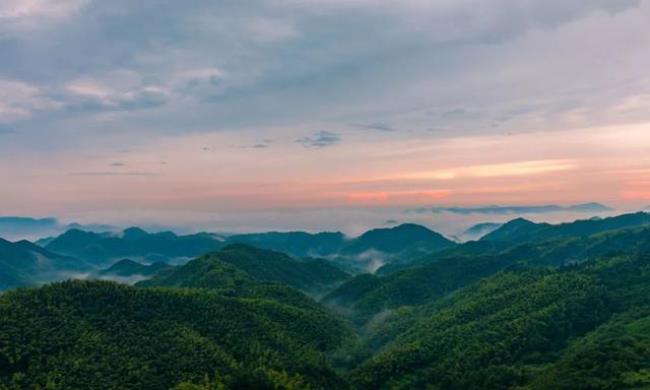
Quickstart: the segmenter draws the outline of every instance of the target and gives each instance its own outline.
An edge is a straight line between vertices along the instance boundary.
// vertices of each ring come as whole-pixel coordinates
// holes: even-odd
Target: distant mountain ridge
[[[553,205],[508,206],[502,206],[494,205],[478,207],[445,207],[423,208],[414,209],[416,212],[421,213],[429,212],[436,213],[442,213],[444,212],[463,215],[480,214],[505,215],[512,214],[518,215],[527,214],[541,214],[565,212],[586,213],[601,213],[613,211],[610,207],[594,202],[567,206]]]
[[[56,252],[86,259],[97,264],[105,263],[111,259],[137,256],[146,257],[167,258],[172,259],[182,257],[190,258],[221,248],[222,243],[209,234],[205,233],[183,236],[178,236],[172,232],[149,233],[139,228],[130,228],[123,231],[121,236],[96,233],[74,229],[70,230],[46,244],[47,249]]]
[[[0,291],[23,286],[32,285],[42,282],[54,279],[63,273],[86,272],[92,269],[91,265],[84,261],[71,257],[62,255],[52,252],[25,240],[17,242],[12,242],[0,239]]]
[[[423,226],[415,224],[403,224],[390,228],[381,228],[370,230],[350,242],[346,247],[342,249],[342,253],[347,254],[359,254],[369,250],[375,250],[386,253],[397,253],[408,249],[413,250],[421,250],[425,251],[431,249],[435,250],[447,248],[455,245],[454,242],[435,232]]]
[[[106,277],[107,276],[129,277],[136,276],[152,276],[159,273],[172,270],[175,267],[163,262],[157,262],[147,265],[139,263],[129,259],[126,259],[119,261],[108,268],[100,271],[97,275]]]
[[[460,241],[472,241],[477,240],[499,228],[504,224],[500,223],[492,223],[488,222],[486,223],[482,223],[472,226],[456,237]]]
[[[554,225],[546,223],[535,223],[522,218],[515,219],[505,224],[499,228],[483,237],[481,241],[529,241],[533,240],[537,241],[563,237],[577,237],[590,235],[610,230],[650,225],[650,214],[640,212],[601,219],[594,219],[582,220]]]

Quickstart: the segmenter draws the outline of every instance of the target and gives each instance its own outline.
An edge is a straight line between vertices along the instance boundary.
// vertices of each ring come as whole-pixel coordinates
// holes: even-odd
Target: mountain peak
[[[138,227],[129,227],[122,232],[124,240],[125,239],[137,239],[148,236],[150,234],[149,233],[142,229]]]

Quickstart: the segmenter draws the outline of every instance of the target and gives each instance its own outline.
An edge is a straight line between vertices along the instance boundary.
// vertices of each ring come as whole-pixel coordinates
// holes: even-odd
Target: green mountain
[[[482,241],[523,241],[528,239],[533,236],[533,234],[551,226],[548,224],[537,224],[523,218],[518,218],[502,225],[502,226],[481,238]]]
[[[456,244],[452,241],[447,239],[441,235],[423,226],[412,224],[404,224],[391,228],[374,229],[367,232],[355,239],[342,250],[342,254],[360,254],[372,250],[392,254],[409,251],[414,252],[423,252],[439,250],[452,247]]]
[[[183,236],[179,236],[171,232],[149,233],[142,229],[134,227],[125,230],[120,234],[89,232],[77,229],[71,229],[56,238],[48,238],[40,241],[48,250],[59,253],[84,259],[104,268],[118,259],[128,258],[150,262],[161,261],[173,263],[182,263],[191,258],[215,251],[232,244],[243,244],[286,253],[296,258],[311,257],[325,257],[344,271],[355,272],[378,268],[386,263],[403,263],[424,254],[453,247],[455,243],[422,226],[411,224],[405,224],[389,229],[377,229],[371,230],[354,239],[348,239],[340,232],[326,232],[314,234],[303,232],[274,232],[220,236],[204,233]]]
[[[172,272],[159,275],[138,285],[145,286],[191,287],[212,288],[232,288],[246,283],[252,280],[266,282],[282,283],[304,291],[316,293],[349,279],[349,275],[322,259],[309,259],[297,260],[279,252],[260,249],[241,244],[234,244],[226,247],[220,251],[208,254],[191,261]]]
[[[338,253],[356,253],[357,262],[366,251],[396,256],[377,273],[351,277],[326,259],[297,259],[276,251],[217,241],[224,246],[177,267],[122,260],[100,273],[110,278],[154,275],[132,287],[102,281],[57,283],[37,289],[20,289],[0,294],[0,389],[27,388],[83,388],[222,389],[226,388],[323,389],[514,389],[519,390],[574,389],[650,389],[650,226],[645,215],[633,214],[613,218],[552,225],[516,220],[500,228],[500,237],[459,244],[431,246],[436,233],[415,225],[372,231],[346,243]],[[0,241],[0,274],[15,286],[30,282],[31,270],[93,266],[28,243]],[[57,243],[79,241],[90,247],[111,238],[133,243],[152,242],[151,234],[133,227],[118,237],[74,232]],[[173,241],[181,238],[171,233],[159,233],[154,240]],[[300,291],[323,298],[318,303]],[[299,242],[292,250],[305,250]]]
[[[629,214],[614,217],[599,219],[580,220],[573,222],[554,225],[544,223],[538,224],[522,219],[517,219],[507,223],[498,229],[480,239],[486,241],[516,241],[520,242],[529,241],[541,241],[562,238],[581,237],[618,229],[646,226],[650,226],[650,214],[642,212]]]
[[[346,242],[345,236],[339,232],[323,232],[314,234],[303,232],[268,232],[264,233],[242,234],[225,237],[225,241],[232,244],[237,243],[251,245],[262,249],[266,249],[284,252],[296,257],[314,257],[327,256],[338,253],[342,249]]]
[[[345,313],[353,313],[357,321],[365,321],[381,311],[407,305],[418,305],[438,299],[452,292],[479,280],[511,267],[558,267],[586,262],[605,257],[650,253],[650,227],[616,230],[595,234],[591,236],[515,244],[486,241],[467,243],[446,251],[425,256],[407,265],[391,265],[383,267],[376,275],[362,275],[352,278],[327,295],[323,302]]]
[[[351,332],[342,321],[316,306],[297,306],[289,302],[261,297],[241,298],[224,296],[218,293],[204,290],[142,289],[106,282],[86,282],[77,281],[54,284],[33,290],[16,290],[0,296],[0,388],[97,389],[177,389],[200,388],[253,388],[260,389],[297,388],[344,388],[345,384],[329,365],[325,354],[338,348],[351,337]]]
[[[408,305],[418,305],[437,300],[461,288],[515,264],[514,260],[497,256],[477,256],[464,258],[447,258],[424,266],[408,267],[400,271],[384,276],[378,276],[367,274],[356,276],[343,284],[323,298],[323,303],[353,317],[355,321],[363,323],[375,315],[384,311]]]
[[[650,239],[650,224],[646,223],[648,217],[641,213],[606,219],[582,221],[558,225],[538,224],[520,219],[511,222],[492,234],[499,232],[500,239],[485,238],[476,242],[468,242],[451,248],[414,259],[405,264],[395,263],[385,265],[377,270],[377,275],[387,275],[409,267],[430,264],[446,258],[457,258],[481,255],[505,257],[530,264],[559,266],[598,258],[611,253],[640,251],[647,247]]]
[[[28,241],[10,242],[0,238],[0,291],[18,287],[37,284],[41,282],[63,277],[67,274],[86,272],[91,269],[91,265],[78,259],[57,254],[44,249]]]
[[[468,389],[491,388],[592,389],[645,388],[650,387],[648,329],[650,310],[650,256],[617,257],[558,270],[536,269],[517,269],[496,274],[437,302],[390,312],[375,326],[350,363],[352,382],[359,388],[377,389],[382,388],[400,389],[421,388]]]

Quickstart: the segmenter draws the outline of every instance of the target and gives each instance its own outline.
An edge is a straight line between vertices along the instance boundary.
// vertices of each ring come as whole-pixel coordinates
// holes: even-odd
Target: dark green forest
[[[347,249],[326,258],[294,257],[271,248],[289,243],[276,234],[247,236],[247,241],[272,239],[267,245],[227,244],[176,267],[155,263],[149,279],[130,286],[109,281],[72,280],[10,290],[0,294],[0,389],[413,389],[650,389],[650,228],[644,215],[633,214],[604,220],[588,220],[562,225],[534,224],[520,219],[504,225],[477,242],[445,244],[437,235],[410,225],[394,230],[377,230],[353,242]],[[400,254],[376,273],[349,274],[359,266],[341,267],[341,261],[355,261],[349,256],[358,246]],[[150,268],[137,262],[123,260],[114,264],[113,272],[128,276]],[[5,243],[7,264],[19,264],[27,244]],[[319,248],[341,242],[331,235],[297,235],[315,241]],[[52,262],[69,262],[73,259],[47,250]],[[311,253],[303,241],[298,248],[304,254]],[[131,240],[146,237],[133,229]]]

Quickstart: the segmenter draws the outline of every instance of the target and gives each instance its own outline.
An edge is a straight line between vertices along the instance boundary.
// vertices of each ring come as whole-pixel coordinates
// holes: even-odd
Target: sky
[[[650,0],[238,0],[198,1],[0,0],[0,215],[54,216],[72,221],[128,224],[143,223],[235,231],[269,229],[341,229],[354,232],[373,225],[412,220],[436,226],[452,223],[453,216],[415,215],[409,211],[419,207],[503,206],[600,202],[620,210],[638,210],[650,204]],[[494,220],[494,216],[479,216],[475,220]]]

